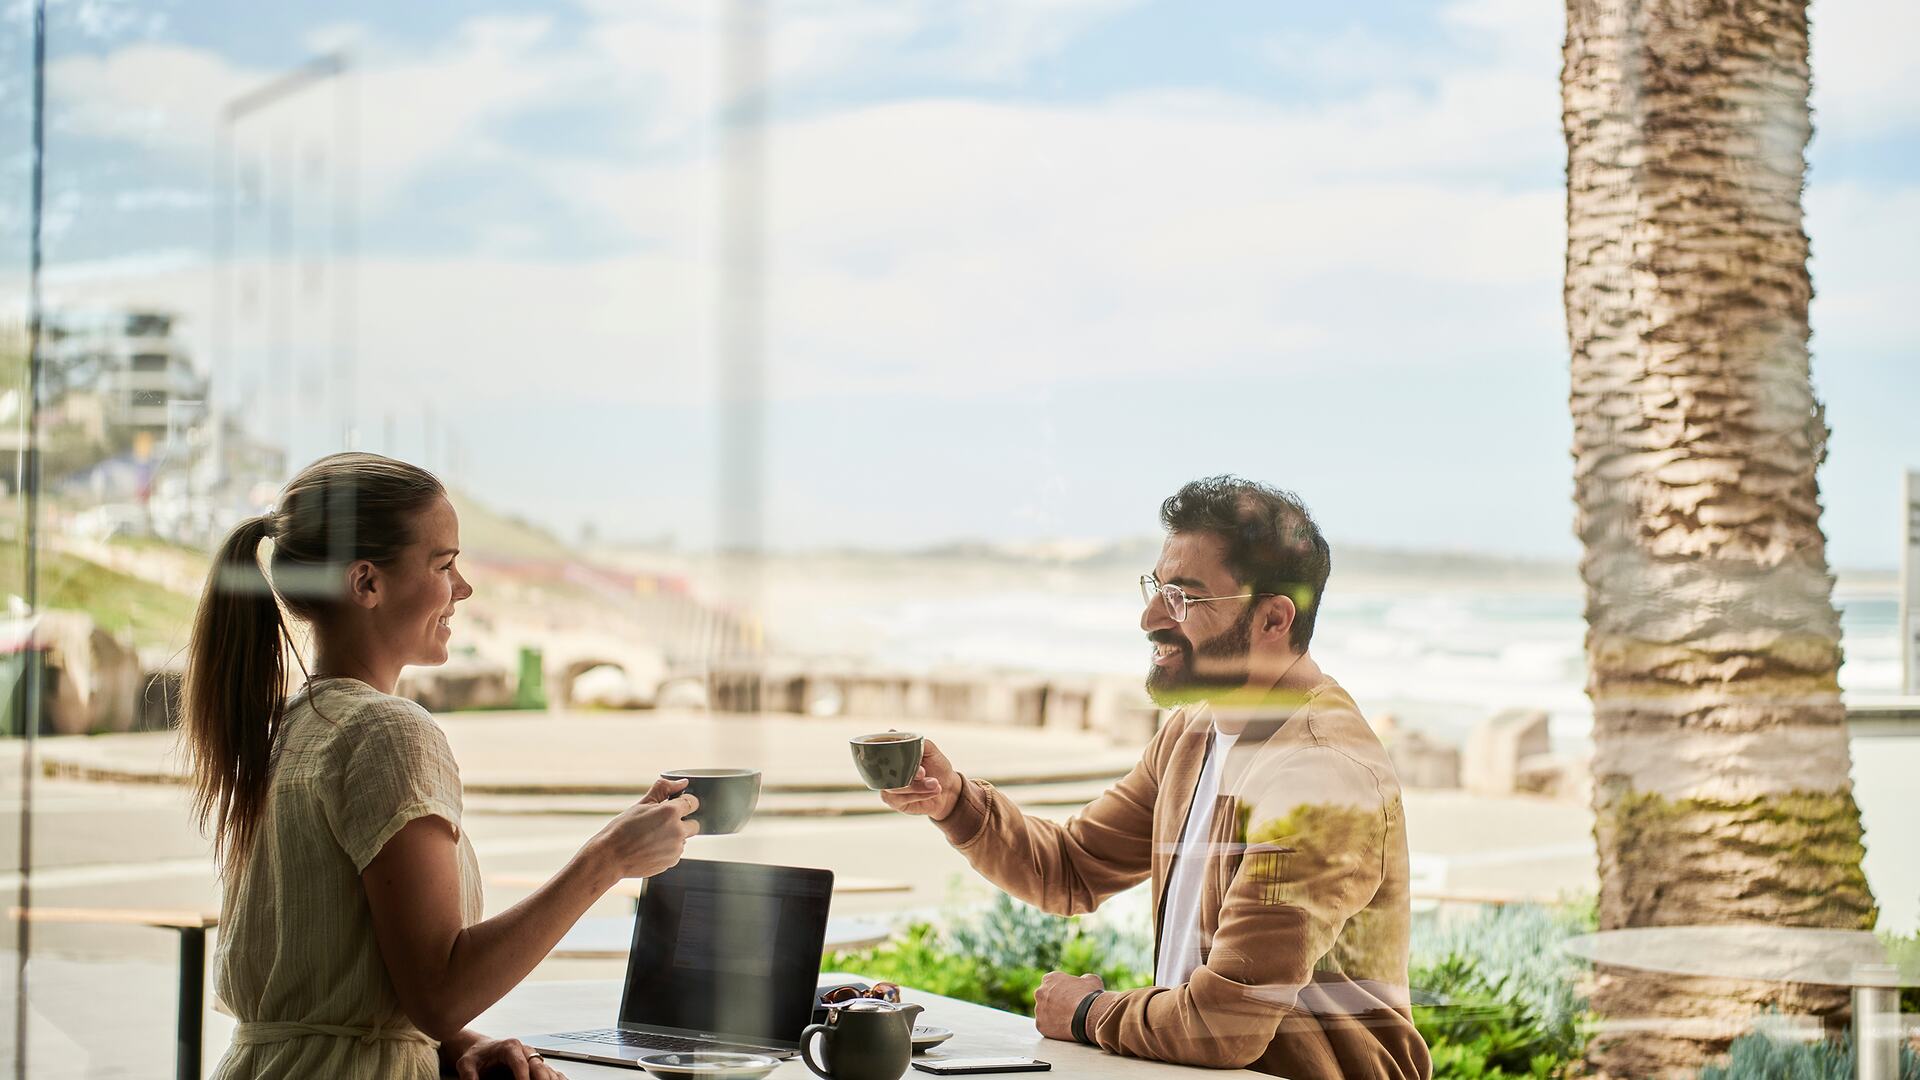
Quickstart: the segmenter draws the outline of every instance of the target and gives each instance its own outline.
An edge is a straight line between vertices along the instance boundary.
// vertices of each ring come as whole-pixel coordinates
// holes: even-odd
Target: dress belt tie
[[[370,1046],[382,1041],[421,1043],[430,1046],[438,1046],[437,1042],[416,1028],[380,1025],[361,1027],[286,1021],[243,1021],[236,1026],[231,1044],[238,1046],[280,1043],[307,1036],[320,1036],[357,1039],[362,1046]]]

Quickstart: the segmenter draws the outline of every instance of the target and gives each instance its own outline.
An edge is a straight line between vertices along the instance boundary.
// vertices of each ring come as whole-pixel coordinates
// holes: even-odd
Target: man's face
[[[1156,704],[1168,707],[1203,699],[1216,691],[1240,688],[1247,684],[1255,598],[1231,599],[1189,604],[1185,622],[1176,622],[1164,598],[1157,596],[1149,600],[1139,623],[1154,647],[1146,688]],[[1166,540],[1154,573],[1160,584],[1179,586],[1191,600],[1234,596],[1249,591],[1238,584],[1225,564],[1225,542],[1211,533],[1171,533]]]

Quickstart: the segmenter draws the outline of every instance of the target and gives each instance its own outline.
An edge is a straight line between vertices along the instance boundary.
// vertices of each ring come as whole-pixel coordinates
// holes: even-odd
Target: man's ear
[[[344,576],[348,603],[370,610],[376,606],[380,599],[380,575],[377,567],[369,560],[359,560],[349,565]]]
[[[1267,598],[1256,621],[1256,628],[1261,639],[1285,645],[1291,649],[1290,631],[1297,614],[1297,609],[1293,599],[1281,593]]]

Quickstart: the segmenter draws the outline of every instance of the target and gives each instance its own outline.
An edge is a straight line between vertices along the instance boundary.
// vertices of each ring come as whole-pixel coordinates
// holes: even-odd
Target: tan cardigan
[[[1247,1067],[1297,1080],[1430,1077],[1430,1054],[1411,1023],[1407,992],[1408,858],[1400,791],[1384,750],[1348,694],[1328,677],[1284,707],[1252,718],[1227,757],[1212,830],[1200,910],[1202,962],[1185,986],[1146,988],[1105,995],[1089,1018],[1088,1033],[1104,1050],[1129,1056],[1211,1067]],[[1108,897],[1151,877],[1157,940],[1167,883],[1209,744],[1207,705],[1175,711],[1129,774],[1064,825],[1028,816],[984,781],[965,783],[955,810],[937,826],[980,873],[1013,896],[1059,916],[1087,913]]]

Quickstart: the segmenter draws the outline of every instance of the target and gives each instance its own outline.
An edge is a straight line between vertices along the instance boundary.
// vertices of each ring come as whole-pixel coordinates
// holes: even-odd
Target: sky
[[[1566,350],[1561,305],[1564,146],[1559,127],[1560,5],[1517,0],[1339,5],[1108,0],[798,0],[771,5],[765,79],[764,538],[774,548],[1133,537],[1154,532],[1156,504],[1188,478],[1229,471],[1297,490],[1338,542],[1573,559]],[[500,507],[572,534],[710,542],[722,518],[720,323],[740,293],[724,273],[726,123],[741,107],[723,83],[721,5],[694,0],[514,5],[127,3],[73,0],[50,5],[46,244],[49,299],[70,309],[126,302],[172,308],[218,396],[304,460],[345,442],[418,460]],[[1920,466],[1920,332],[1907,313],[1920,288],[1920,83],[1900,76],[1895,50],[1920,32],[1920,6],[1898,0],[1815,0],[1815,129],[1806,205],[1814,256],[1814,379],[1834,432],[1822,478],[1832,562],[1884,568],[1896,560],[1900,469]],[[16,298],[25,257],[27,4],[0,0],[0,183],[0,290]],[[319,53],[346,49],[350,71],[222,125],[223,107]]]

